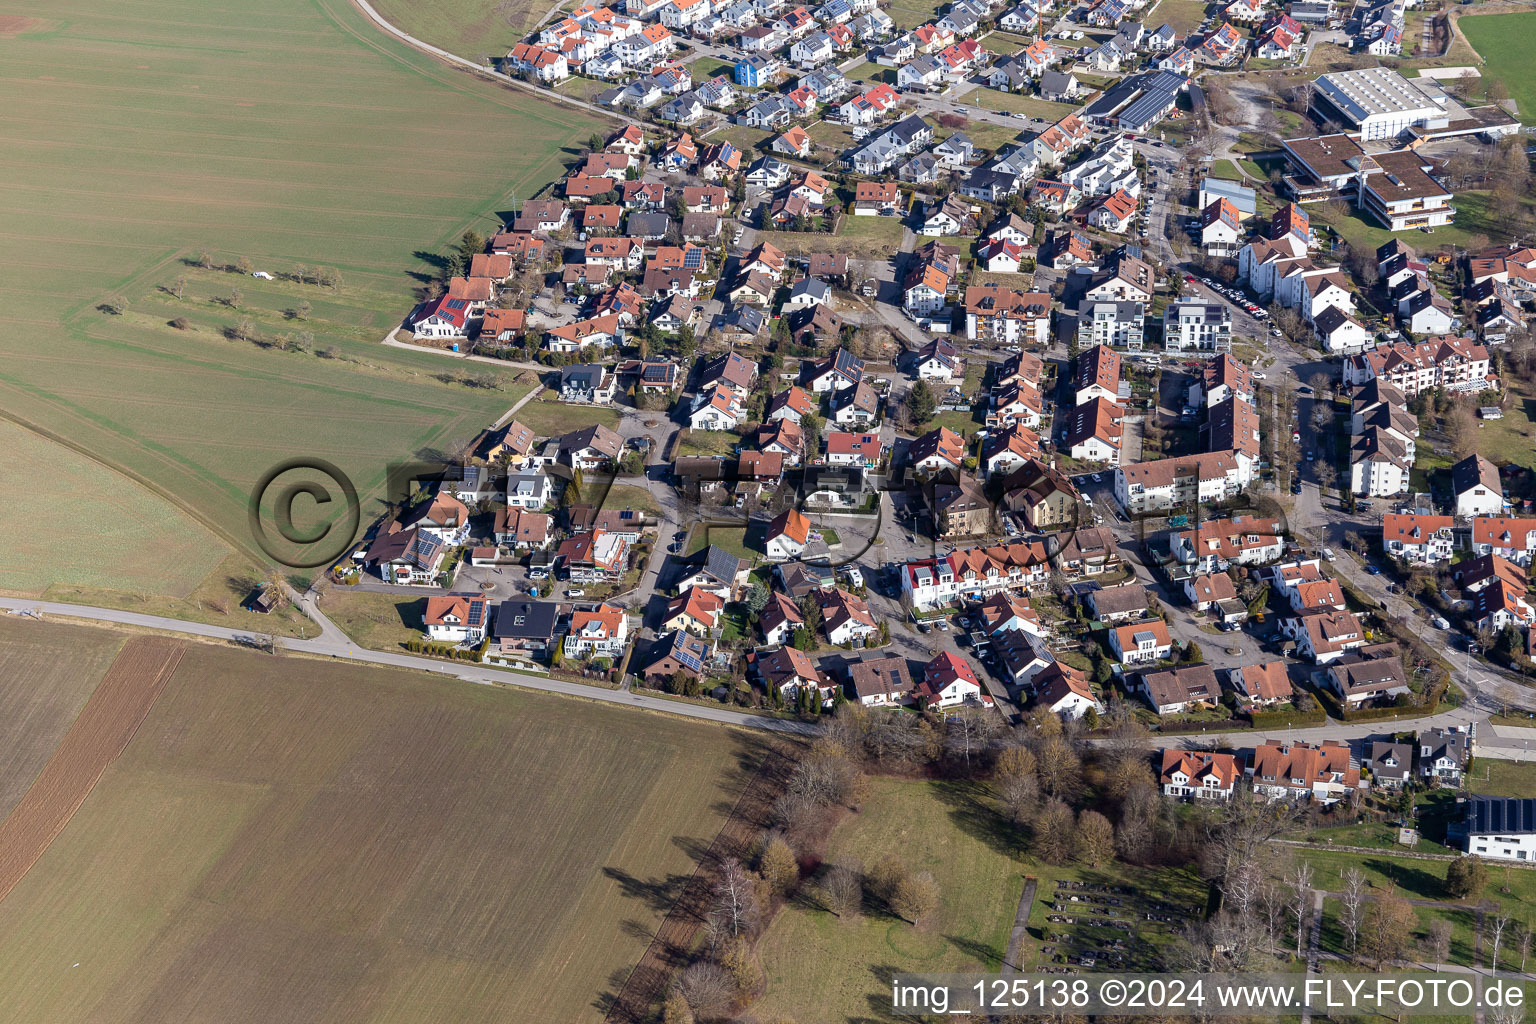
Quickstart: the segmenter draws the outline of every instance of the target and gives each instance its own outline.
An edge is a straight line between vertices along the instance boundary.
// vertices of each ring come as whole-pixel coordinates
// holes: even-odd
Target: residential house
[[[904,705],[912,702],[913,683],[905,659],[894,655],[862,660],[848,665],[850,684],[855,697],[861,705],[868,707]]]
[[[1220,698],[1220,688],[1213,669],[1207,665],[1195,665],[1139,674],[1129,686],[1131,692],[1143,698],[1159,716],[1181,714],[1194,710],[1214,706]]]
[[[488,621],[488,603],[486,597],[476,594],[452,594],[445,596],[434,596],[427,599],[424,615],[424,624],[429,639],[435,643],[447,643],[477,645],[485,638]]]
[[[544,660],[560,642],[567,607],[551,602],[519,600],[504,600],[497,606],[492,634],[492,643],[488,653],[501,659],[524,660]]]
[[[1251,781],[1255,793],[1271,799],[1313,801],[1323,804],[1332,804],[1349,797],[1361,788],[1360,771],[1351,754],[1349,746],[1336,740],[1327,740],[1318,745],[1269,740],[1255,748],[1252,765],[1245,770]]]
[[[628,616],[623,606],[600,604],[594,608],[572,612],[569,630],[563,642],[563,652],[566,659],[607,658],[611,660],[621,659],[628,644]]]
[[[1358,708],[1373,704],[1384,704],[1410,691],[1397,645],[1386,643],[1363,646],[1356,652],[1337,659],[1330,664],[1322,678],[1322,684],[1339,699],[1345,708]]]
[[[662,631],[682,630],[701,637],[710,637],[718,626],[725,602],[721,596],[702,587],[689,587],[669,602],[662,623]]]
[[[1232,754],[1172,749],[1166,749],[1161,752],[1161,763],[1159,782],[1165,796],[1212,801],[1231,801],[1238,781],[1243,775],[1242,761]]]
[[[1144,664],[1166,659],[1171,655],[1173,641],[1164,620],[1155,618],[1119,626],[1111,630],[1108,637],[1111,650],[1122,665]]]
[[[1228,679],[1234,690],[1251,704],[1261,707],[1270,706],[1292,700],[1294,691],[1288,675],[1286,662],[1276,659],[1254,665],[1234,667],[1228,671]]]

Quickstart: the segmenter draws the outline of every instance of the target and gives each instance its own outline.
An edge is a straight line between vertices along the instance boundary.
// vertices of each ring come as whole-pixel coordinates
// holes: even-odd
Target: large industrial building
[[[1394,140],[1414,127],[1443,128],[1450,123],[1444,94],[1430,81],[1424,87],[1385,67],[1372,67],[1352,71],[1324,74],[1314,82],[1313,107],[1325,118],[1340,117],[1362,141]]]

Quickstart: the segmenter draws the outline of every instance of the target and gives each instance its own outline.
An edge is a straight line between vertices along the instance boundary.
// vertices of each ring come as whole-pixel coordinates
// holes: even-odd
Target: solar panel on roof
[[[481,624],[483,619],[484,603],[477,601],[470,601],[469,606],[468,626],[477,626]]]

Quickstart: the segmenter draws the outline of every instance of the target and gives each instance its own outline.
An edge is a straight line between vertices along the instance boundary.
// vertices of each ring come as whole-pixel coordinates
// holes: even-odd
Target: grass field
[[[974,98],[978,108],[1020,113],[1054,122],[1077,109],[1074,104],[1053,102],[1037,97],[983,88],[975,93]]]
[[[889,245],[888,251],[893,252],[899,248],[903,235],[903,225],[901,217],[887,216],[849,216],[843,217],[839,233],[842,237],[859,239],[882,245]]]
[[[928,871],[940,882],[940,904],[931,923],[918,928],[873,910],[854,922],[841,921],[830,913],[801,904],[786,908],[759,945],[767,982],[767,993],[754,1009],[766,1020],[779,1013],[797,1020],[867,1020],[883,992],[889,997],[889,972],[995,971],[1000,963],[1024,883],[1022,867],[1007,851],[969,827],[961,809],[967,801],[961,786],[873,779],[863,812],[840,826],[829,845],[826,862],[860,861],[866,868],[886,854],[897,853],[913,871]]]
[[[48,432],[139,480],[218,534],[219,543],[189,541],[179,569],[155,547],[135,550],[113,497],[123,486],[98,488],[95,502],[76,495],[71,480],[44,473],[28,489],[37,502],[125,533],[94,585],[137,585],[142,564],[161,562],[168,592],[185,591],[205,547],[215,548],[213,565],[233,546],[253,553],[244,512],[251,484],[274,462],[296,456],[327,457],[351,476],[366,499],[380,493],[386,462],[453,447],[507,409],[510,393],[436,380],[446,361],[436,354],[383,349],[376,341],[404,314],[446,246],[469,226],[491,231],[510,207],[556,176],[601,120],[515,91],[480,83],[385,39],[343,0],[275,0],[272,4],[212,7],[187,0],[152,0],[130,7],[93,0],[64,0],[49,7],[50,29],[0,38],[0,112],[7,218],[0,244],[0,317],[8,326],[0,343],[0,405],[11,420]],[[181,260],[204,248],[228,264],[244,255],[260,267],[335,266],[346,286],[332,295],[310,285],[316,340],[336,349],[330,360],[166,326],[163,318],[174,300],[156,288],[187,270]],[[255,319],[281,315],[284,288],[230,275],[207,286],[243,289]],[[224,317],[192,289],[193,320]],[[127,315],[111,316],[97,306],[114,293],[130,302]],[[0,0],[0,14],[30,16],[29,5]],[[93,538],[56,532],[54,548]],[[163,522],[145,534],[174,535],[177,527]],[[0,566],[0,588],[18,585]],[[476,154],[476,159],[439,159],[443,153]],[[53,527],[38,517],[40,539]]]
[[[425,627],[423,619],[427,599],[423,597],[382,594],[360,591],[333,589],[322,599],[322,612],[351,638],[362,646],[382,650],[399,650],[410,640],[423,638]]]
[[[414,36],[472,60],[480,60],[483,56],[502,57],[555,5],[552,0],[381,0],[373,7],[390,23]]]
[[[681,457],[733,456],[742,442],[742,438],[739,434],[729,431],[691,430],[679,445],[677,455]]]
[[[30,786],[123,644],[123,636],[100,630],[50,623],[45,628],[34,622],[8,616],[0,619],[0,821],[4,820]]]
[[[637,960],[676,889],[717,831],[759,754],[749,739],[728,731],[527,693],[471,686],[410,673],[194,646],[134,739],[40,861],[0,905],[0,1017],[9,1020],[363,1021],[386,1024],[441,1020],[599,1021],[602,1001]]]
[[[556,437],[577,429],[595,424],[616,428],[621,418],[617,409],[565,404],[551,398],[541,397],[521,407],[515,418],[541,437]]]
[[[632,509],[645,512],[651,515],[659,515],[661,510],[651,492],[643,486],[623,484],[614,484],[608,489],[604,507],[611,509]]]
[[[1474,235],[1482,235],[1496,242],[1508,237],[1507,228],[1490,214],[1488,193],[1464,191],[1451,201],[1458,213],[1453,224],[1436,228],[1429,236],[1418,232],[1418,248],[1426,251],[1445,246],[1465,246]],[[1368,221],[1354,210],[1335,224],[1320,212],[1316,221],[1337,229],[1353,247],[1367,247],[1373,250],[1395,237],[1399,237],[1373,221]]]
[[[1468,781],[1468,789],[1475,794],[1508,797],[1527,797],[1536,791],[1536,765],[1528,762],[1514,762],[1484,758],[1476,761]]]
[[[1458,18],[1456,25],[1486,63],[1480,70],[1485,77],[1501,81],[1517,103],[1520,118],[1526,124],[1536,124],[1536,68],[1530,59],[1531,48],[1536,41],[1536,13],[1522,13]]]

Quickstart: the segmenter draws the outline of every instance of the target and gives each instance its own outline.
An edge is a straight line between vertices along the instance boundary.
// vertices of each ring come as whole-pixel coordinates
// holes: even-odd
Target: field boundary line
[[[755,836],[767,824],[774,802],[787,779],[792,760],[780,746],[772,747],[734,805],[732,811],[663,920],[633,970],[629,973],[604,1018],[604,1024],[641,1024],[652,1019],[652,1009],[660,1000],[682,955],[689,953],[706,921],[706,910],[719,865],[724,859],[745,857]]]
[[[187,647],[184,641],[146,637],[128,640],[33,783],[0,827],[0,900],[6,898],[68,824],[109,767],[127,747],[178,666]]]

